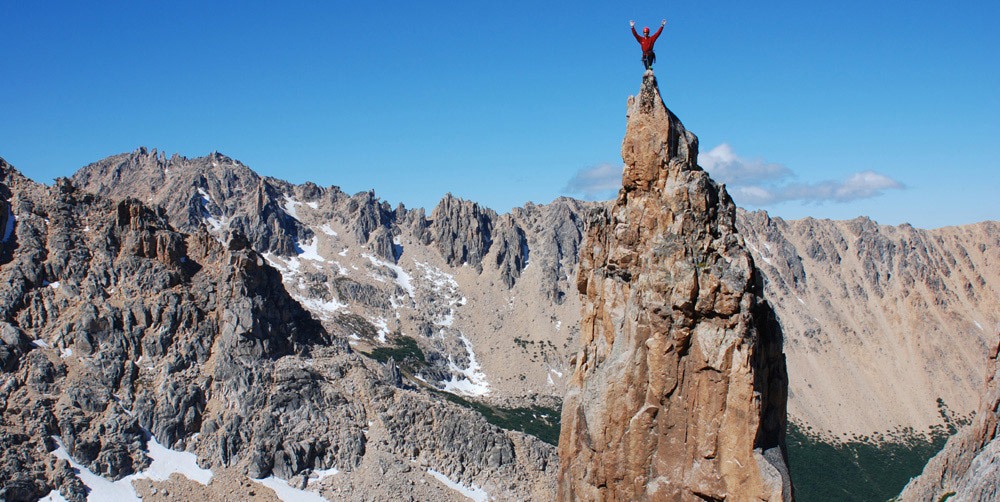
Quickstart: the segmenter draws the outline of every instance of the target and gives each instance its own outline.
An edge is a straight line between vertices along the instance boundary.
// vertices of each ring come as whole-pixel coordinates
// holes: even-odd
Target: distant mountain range
[[[379,500],[404,496],[440,500],[489,497],[501,500],[555,499],[561,407],[580,364],[581,323],[599,300],[580,274],[580,256],[604,256],[584,239],[593,225],[613,225],[611,213],[629,223],[676,202],[644,203],[645,212],[611,210],[624,201],[590,202],[561,198],[545,205],[529,204],[505,214],[449,195],[429,212],[383,202],[372,192],[357,193],[264,177],[222,153],[191,159],[143,148],[97,161],[50,187],[34,183],[0,160],[0,273],[6,286],[0,294],[0,481],[0,499],[35,500],[57,489],[68,501],[86,498],[83,469],[110,482],[148,471],[153,444],[192,453],[213,481],[138,479],[128,493],[149,500],[170,492],[216,500],[272,489],[249,480],[262,477],[301,496]],[[864,217],[848,221],[775,219],[763,212],[735,210],[732,233],[724,216],[700,227],[678,224],[676,233],[701,247],[723,235],[749,254],[747,294],[766,302],[769,314],[754,322],[773,322],[787,369],[788,465],[800,500],[863,500],[896,495],[949,434],[971,423],[982,452],[991,437],[980,395],[1000,327],[1000,223],[992,221],[932,230],[880,225]],[[739,269],[708,252],[694,273],[729,278]],[[649,191],[658,173],[633,171],[624,181]],[[834,476],[856,491],[832,494],[822,482]],[[694,203],[686,210],[699,217],[721,209]],[[652,270],[632,264],[613,273],[634,275]],[[690,194],[716,193],[693,181]],[[667,243],[648,241],[650,251],[665,252]]]

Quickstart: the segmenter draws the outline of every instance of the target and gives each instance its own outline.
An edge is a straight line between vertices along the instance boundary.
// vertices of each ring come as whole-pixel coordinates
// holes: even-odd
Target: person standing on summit
[[[661,33],[667,21],[662,19],[661,25],[657,32],[651,36],[649,35],[650,31],[649,27],[643,27],[643,36],[640,37],[635,28],[635,22],[630,20],[630,24],[633,35],[640,44],[642,49],[642,61],[646,70],[651,70],[652,65],[655,61],[655,54],[653,50],[655,42]]]

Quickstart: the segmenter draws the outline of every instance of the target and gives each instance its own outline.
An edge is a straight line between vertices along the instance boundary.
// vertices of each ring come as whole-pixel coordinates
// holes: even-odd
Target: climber
[[[651,70],[652,65],[655,61],[655,55],[653,48],[655,42],[661,33],[667,21],[663,20],[659,29],[654,35],[650,36],[650,31],[649,27],[644,27],[642,38],[636,31],[634,21],[630,21],[631,30],[637,41],[641,44],[642,50],[642,61],[646,70]]]

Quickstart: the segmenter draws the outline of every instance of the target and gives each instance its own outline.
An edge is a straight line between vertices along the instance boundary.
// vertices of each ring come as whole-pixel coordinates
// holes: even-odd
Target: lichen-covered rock
[[[697,140],[663,104],[652,72],[646,73],[638,98],[629,98],[627,131],[621,148],[625,166],[622,189],[612,208],[593,211],[581,252],[578,288],[584,299],[580,347],[563,409],[560,442],[559,499],[564,500],[791,500],[792,494],[784,445],[787,380],[779,330],[758,289],[753,262],[735,228],[735,204],[697,165]]]

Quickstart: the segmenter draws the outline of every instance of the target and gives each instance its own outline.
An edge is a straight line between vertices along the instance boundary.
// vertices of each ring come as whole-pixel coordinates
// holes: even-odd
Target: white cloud
[[[593,167],[580,169],[562,190],[567,193],[582,195],[586,199],[592,200],[611,199],[621,186],[623,167],[610,164],[601,164]]]
[[[705,170],[709,172],[716,181],[730,185],[744,185],[769,180],[781,179],[792,175],[791,171],[781,164],[765,162],[759,159],[749,160],[738,157],[733,151],[730,145],[723,143],[714,148],[699,155],[698,162]]]
[[[787,201],[800,201],[804,203],[845,202],[879,196],[886,190],[903,188],[903,184],[884,175],[869,170],[852,174],[845,180],[827,180],[814,183],[790,182],[795,176],[793,172],[783,165],[756,160],[749,160],[739,157],[728,144],[724,143],[699,156],[699,163],[715,180],[726,184],[731,195],[738,204],[760,207]]]

